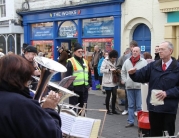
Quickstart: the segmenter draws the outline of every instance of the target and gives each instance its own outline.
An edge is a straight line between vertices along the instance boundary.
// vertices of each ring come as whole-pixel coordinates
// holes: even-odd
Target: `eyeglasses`
[[[84,51],[76,51],[79,53],[84,53]]]

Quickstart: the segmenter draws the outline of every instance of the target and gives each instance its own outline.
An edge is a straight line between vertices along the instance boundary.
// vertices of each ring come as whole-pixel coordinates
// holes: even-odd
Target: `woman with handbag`
[[[119,113],[115,111],[116,96],[118,83],[118,78],[120,77],[116,77],[117,75],[115,74],[119,71],[117,71],[115,65],[116,67],[116,59],[118,56],[118,52],[116,50],[112,50],[109,54],[110,55],[106,58],[104,60],[101,66],[100,71],[102,73],[103,73],[102,85],[106,92],[106,101],[105,99],[106,104],[107,114],[111,115],[114,114],[119,114]],[[112,113],[109,109],[109,103],[111,95],[112,93]]]

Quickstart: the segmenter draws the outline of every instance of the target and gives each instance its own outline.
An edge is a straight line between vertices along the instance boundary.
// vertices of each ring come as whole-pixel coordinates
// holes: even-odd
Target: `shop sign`
[[[76,37],[77,35],[77,31],[76,26],[72,25],[73,26],[61,26],[59,29],[59,36],[62,37]]]
[[[112,20],[108,20],[110,21],[104,21],[92,22],[84,23],[84,27],[83,32],[84,32],[83,36],[95,36],[110,35],[114,35],[114,21]]]
[[[69,11],[65,11],[59,12],[50,13],[50,17],[58,17],[71,16],[77,15],[81,14],[81,10],[73,10]]]
[[[9,20],[4,20],[6,21],[0,21],[0,26],[9,26]]]
[[[53,28],[51,27],[35,27],[33,28],[32,29],[32,39],[42,39],[46,38],[49,39],[53,38]]]

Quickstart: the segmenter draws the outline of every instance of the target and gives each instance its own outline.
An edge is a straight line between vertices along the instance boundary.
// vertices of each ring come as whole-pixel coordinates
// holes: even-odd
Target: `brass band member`
[[[38,67],[38,64],[34,62],[34,57],[37,56],[37,48],[31,45],[27,46],[24,50],[24,54],[21,56],[26,59],[26,62],[27,60],[29,64],[34,67],[33,75],[35,76],[39,76],[41,73]],[[36,90],[37,84],[38,83],[35,79],[31,78],[31,87],[32,85],[31,89],[33,90]]]
[[[1,109],[0,118],[0,137],[3,138],[50,138],[48,137],[57,138],[62,138],[61,125],[61,120],[58,114],[54,109],[60,100],[60,96],[51,90],[46,100],[41,107],[37,100],[32,100],[27,86],[27,82],[29,81],[34,70],[32,66],[26,62],[26,60],[20,56],[14,54],[10,54],[5,56],[0,59],[0,111]]]

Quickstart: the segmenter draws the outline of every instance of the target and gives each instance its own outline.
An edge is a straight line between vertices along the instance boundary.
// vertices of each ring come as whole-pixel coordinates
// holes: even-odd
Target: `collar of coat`
[[[177,60],[173,57],[170,58],[172,58],[172,62],[171,63],[167,70],[170,69],[168,70],[172,70],[177,69],[179,71],[179,67],[178,64]],[[162,63],[162,59],[157,60],[154,64],[155,66],[156,67],[160,67],[161,69]],[[178,67],[178,68],[177,68],[177,67]]]

